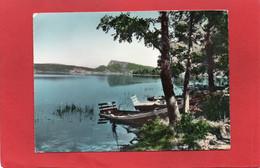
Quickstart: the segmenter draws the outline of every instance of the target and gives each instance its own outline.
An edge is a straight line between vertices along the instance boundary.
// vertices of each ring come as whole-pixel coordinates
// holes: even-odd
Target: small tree
[[[183,94],[184,100],[184,106],[183,111],[184,113],[188,113],[189,109],[189,85],[190,79],[191,63],[191,57],[192,41],[193,28],[194,20],[194,15],[195,15],[194,11],[192,11],[188,13],[190,13],[189,25],[189,29],[188,40],[189,38],[188,47],[187,57],[186,70],[184,80],[184,90]]]
[[[101,18],[100,23],[97,27],[97,29],[102,29],[107,34],[112,27],[115,31],[114,35],[114,40],[118,40],[120,42],[126,42],[131,43],[134,35],[137,40],[141,41],[143,39],[146,47],[153,47],[159,50],[161,54],[161,58],[160,65],[161,71],[160,75],[161,77],[162,85],[166,100],[170,124],[174,124],[176,120],[180,117],[178,105],[176,100],[171,78],[169,67],[169,62],[170,57],[169,53],[170,51],[169,38],[169,12],[161,11],[159,17],[154,19],[152,18],[145,18],[131,17],[129,13],[122,13],[118,16],[114,17],[110,16],[105,16]],[[160,30],[154,25],[160,22],[161,28]]]
[[[208,88],[210,92],[215,92],[215,83],[214,79],[216,74],[221,74],[223,76],[222,71],[227,77],[229,72],[228,59],[228,26],[227,11],[197,11],[195,17],[194,23],[200,31],[194,32],[198,38],[194,40],[201,43],[201,52],[192,53],[192,60],[194,65],[191,70],[192,74],[197,76],[202,75],[206,73],[208,77]]]
[[[176,71],[180,73],[184,72],[184,67],[182,62],[186,62],[184,79],[183,88],[184,88],[183,93],[183,98],[184,104],[183,109],[183,113],[188,113],[189,109],[189,89],[190,77],[192,61],[191,54],[192,54],[193,38],[194,25],[195,15],[195,11],[184,12],[182,11],[180,12],[176,12],[175,16],[176,15],[179,16],[177,20],[176,18],[175,29],[175,34],[176,40],[175,44],[173,44],[174,47],[172,51],[172,55],[178,59],[178,62],[175,62],[172,70]]]
[[[204,16],[207,21],[207,23],[204,30],[205,32],[205,48],[207,60],[207,69],[208,77],[209,91],[211,92],[215,91],[214,77],[214,73],[215,65],[214,56],[218,55],[221,51],[225,53],[224,55],[229,53],[228,52],[228,40],[227,30],[228,32],[227,23],[227,13],[224,11],[206,11],[205,13],[204,11]],[[222,61],[225,62],[224,60],[228,59],[228,57],[224,57],[226,58]],[[222,36],[221,37],[221,38],[218,37]],[[219,48],[219,49],[216,48],[220,47]]]

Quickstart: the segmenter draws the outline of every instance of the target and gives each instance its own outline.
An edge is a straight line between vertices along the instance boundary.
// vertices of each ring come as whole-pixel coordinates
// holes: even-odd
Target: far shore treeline
[[[117,61],[111,60],[107,66],[103,65],[100,66],[96,68],[92,68],[80,66],[71,65],[57,64],[53,64],[49,63],[43,64],[35,63],[34,66],[34,73],[37,74],[101,74],[105,73],[118,74],[125,74],[146,75],[150,75],[159,76],[160,72],[157,68],[126,62]]]

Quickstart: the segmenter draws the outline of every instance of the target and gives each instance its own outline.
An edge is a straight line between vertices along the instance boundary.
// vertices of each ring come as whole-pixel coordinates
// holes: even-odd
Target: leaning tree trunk
[[[215,88],[214,82],[214,78],[213,71],[214,67],[213,50],[213,43],[210,39],[210,27],[211,26],[207,25],[205,37],[205,45],[207,61],[208,69],[207,68],[208,78],[208,84],[209,90],[211,93],[214,92]]]
[[[169,42],[168,23],[168,13],[166,12],[160,12],[161,14],[161,23],[162,37],[162,41],[161,60],[161,77],[162,85],[166,100],[168,112],[169,119],[170,125],[173,125],[180,117],[180,115],[179,110],[172,83],[171,78],[169,67],[169,63],[168,62],[169,58],[169,54],[170,48]]]
[[[191,11],[190,13],[189,30],[189,39],[188,50],[187,57],[186,70],[185,75],[184,84],[183,101],[184,99],[183,113],[188,113],[189,111],[189,83],[190,79],[191,63],[191,56],[192,40],[193,27],[194,11]]]

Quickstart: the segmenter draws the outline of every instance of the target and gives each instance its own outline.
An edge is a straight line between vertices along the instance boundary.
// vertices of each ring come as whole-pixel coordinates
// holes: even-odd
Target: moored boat
[[[156,117],[166,118],[168,114],[167,113],[167,108],[151,110],[152,111],[137,111],[121,110],[117,109],[115,101],[110,104],[108,103],[102,103],[98,104],[99,106],[100,112],[99,114],[101,118],[107,119],[114,122],[131,125],[142,125],[148,121],[148,120],[158,118]]]
[[[131,99],[136,110],[143,111],[143,112],[146,111],[151,111],[155,109],[162,109],[167,107],[166,100],[163,98],[158,99],[154,99],[154,101],[140,102],[139,101],[136,96],[137,95],[135,95],[131,97]],[[177,98],[177,100],[179,108],[182,108],[183,106],[183,99],[181,98]]]
[[[120,110],[116,113],[99,113],[100,117],[102,117],[118,123],[133,125],[141,125],[145,124],[148,120],[158,118],[156,117],[165,118],[168,116],[167,112],[167,108],[163,108],[165,109],[154,110],[149,112],[138,112],[133,113],[133,111],[124,111]],[[121,114],[118,113],[122,112],[121,113]]]

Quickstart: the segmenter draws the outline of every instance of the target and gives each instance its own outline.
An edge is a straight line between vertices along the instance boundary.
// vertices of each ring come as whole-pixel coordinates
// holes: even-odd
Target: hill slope
[[[119,61],[111,60],[107,66],[102,65],[95,69],[98,71],[109,72],[127,73],[129,73],[142,72],[140,71],[146,72],[150,72],[154,71],[155,68],[132,63]]]
[[[86,67],[76,66],[72,65],[54,64],[34,64],[34,72],[37,73],[55,73],[62,74],[81,73],[108,73],[115,73],[134,74],[148,74],[157,75],[158,70],[152,67],[146,66],[141,65],[127,62],[123,62],[111,60],[107,66],[103,65],[98,67],[94,69]]]
[[[34,70],[38,72],[49,72],[66,73],[70,73],[70,71],[76,70],[89,71],[93,71],[93,69],[85,67],[76,66],[72,65],[55,64],[34,64]]]

